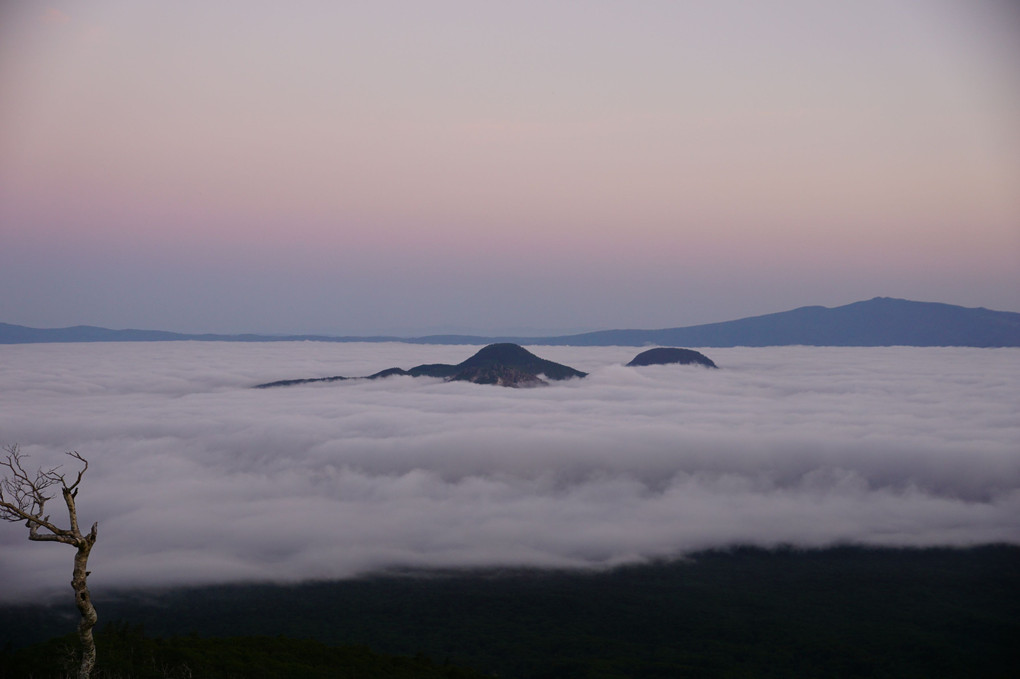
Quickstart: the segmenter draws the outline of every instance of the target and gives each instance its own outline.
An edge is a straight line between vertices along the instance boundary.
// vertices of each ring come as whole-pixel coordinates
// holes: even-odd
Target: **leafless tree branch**
[[[79,679],[89,679],[95,664],[96,653],[92,630],[97,620],[87,583],[87,561],[92,547],[96,541],[98,524],[94,522],[89,533],[83,535],[79,528],[76,503],[78,487],[88,467],[88,461],[75,451],[67,453],[82,464],[73,482],[69,485],[64,474],[60,473],[59,467],[40,469],[33,475],[25,469],[23,461],[25,457],[17,444],[3,445],[3,454],[0,458],[0,519],[12,522],[26,521],[31,541],[54,541],[76,546],[72,583],[77,606],[81,615],[78,631],[82,649],[82,655],[78,673]],[[62,528],[50,521],[50,515],[44,515],[46,503],[54,496],[46,494],[47,489],[58,485],[68,513],[69,528]]]

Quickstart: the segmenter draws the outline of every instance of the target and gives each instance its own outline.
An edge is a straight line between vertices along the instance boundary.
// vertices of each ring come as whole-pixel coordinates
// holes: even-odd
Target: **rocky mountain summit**
[[[501,374],[508,377],[518,373],[521,377],[530,375],[535,377],[542,375],[551,380],[561,380],[576,377],[585,377],[587,373],[579,371],[571,367],[540,358],[517,344],[509,343],[490,344],[480,350],[473,356],[456,366],[457,370],[452,379],[476,381],[476,377],[484,380],[486,374]],[[485,380],[479,383],[490,383]]]
[[[641,366],[675,364],[689,364],[700,365],[710,368],[718,367],[713,361],[703,354],[694,350],[682,348],[669,348],[661,347],[650,349],[640,353],[626,365],[629,366]]]
[[[463,362],[456,364],[422,364],[406,370],[398,367],[392,367],[361,378],[340,376],[281,380],[257,385],[256,389],[314,383],[344,381],[354,379],[379,379],[393,376],[428,377],[440,378],[448,382],[459,381],[510,387],[527,387],[547,385],[549,380],[560,380],[585,377],[587,373],[539,357],[518,344],[510,343],[495,343],[484,347]],[[641,366],[675,364],[698,365],[710,368],[719,367],[709,358],[696,350],[668,347],[660,347],[641,352],[627,366]]]
[[[588,375],[571,367],[540,358],[517,344],[509,343],[498,343],[486,346],[466,360],[458,364],[423,364],[407,370],[394,367],[373,374],[361,379],[376,379],[398,375],[417,377],[421,376],[438,377],[450,381],[466,381],[476,383],[512,387],[540,386],[549,383],[545,380],[561,380]],[[355,379],[339,376],[331,377],[282,380],[259,385],[255,388],[263,388],[320,382],[329,382]]]

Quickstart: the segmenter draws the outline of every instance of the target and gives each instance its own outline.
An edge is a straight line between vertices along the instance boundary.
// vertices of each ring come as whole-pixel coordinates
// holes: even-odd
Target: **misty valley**
[[[576,2],[572,1],[173,2],[0,0],[0,679],[339,679],[1010,678],[1020,672],[1020,0]]]
[[[77,501],[84,522],[100,524],[89,580],[99,615],[100,676],[147,676],[202,667],[201,676],[325,676],[339,662],[365,676],[1000,676],[1020,659],[1005,640],[1020,633],[1020,411],[1020,356],[1015,348],[909,347],[718,347],[706,352],[717,366],[641,364],[633,347],[528,346],[520,351],[586,375],[581,379],[549,380],[541,389],[511,389],[402,370],[369,380],[322,380],[315,376],[375,375],[384,366],[465,366],[479,347],[351,342],[204,343],[184,342],[0,345],[0,438],[19,442],[31,465],[61,465],[64,451],[76,450],[91,462]],[[56,657],[76,622],[68,593],[69,556],[60,548],[28,542],[23,525],[0,522],[0,677],[25,676],[18,669]],[[252,389],[283,380],[287,389]]]

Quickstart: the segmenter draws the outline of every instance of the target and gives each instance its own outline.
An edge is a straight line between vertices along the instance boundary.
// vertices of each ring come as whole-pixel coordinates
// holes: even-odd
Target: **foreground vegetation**
[[[378,654],[362,646],[331,646],[312,640],[299,640],[279,637],[207,638],[189,636],[166,639],[146,637],[141,627],[114,624],[106,627],[96,637],[99,661],[92,676],[97,679],[330,679],[351,677],[361,679],[484,679],[484,674],[446,664],[440,665],[423,656],[407,657]],[[69,635],[13,652],[0,652],[0,679],[44,679],[70,677],[78,664],[74,635]]]
[[[375,656],[367,650],[325,645],[358,644],[440,672],[461,672],[454,665],[504,677],[530,678],[551,677],[1013,677],[1020,655],[1020,547],[992,546],[965,550],[840,548],[814,551],[743,549],[698,554],[692,560],[624,568],[597,574],[524,571],[492,571],[418,574],[286,587],[232,586],[106,597],[96,604],[105,619],[128,621],[114,632],[143,639],[123,652],[133,658],[158,656],[153,649],[187,655],[188,668],[197,669],[200,654],[212,663],[192,676],[340,676],[356,653]],[[56,633],[60,609],[0,608],[0,639],[10,638],[12,648]],[[352,668],[349,676],[473,676],[468,674],[382,674]],[[10,651],[2,662],[36,653],[39,646]],[[235,668],[246,659],[257,668],[275,668],[268,675]],[[137,624],[164,642],[137,634]],[[144,674],[108,676],[173,676]]]

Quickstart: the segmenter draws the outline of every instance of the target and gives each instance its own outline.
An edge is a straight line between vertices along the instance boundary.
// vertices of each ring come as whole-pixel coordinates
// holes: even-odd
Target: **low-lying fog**
[[[1020,351],[1015,349],[917,348],[767,348],[705,349],[721,370],[684,366],[623,367],[639,348],[528,347],[540,356],[591,372],[590,377],[528,390],[405,377],[255,390],[252,384],[288,378],[369,374],[387,367],[462,361],[479,347],[390,344],[268,343],[181,343],[0,345],[0,443],[19,443],[31,467],[67,462],[62,451],[77,450],[92,463],[77,500],[83,525],[99,521],[99,540],[90,561],[93,591],[132,586],[346,577],[386,568],[518,565],[581,568],[640,561],[733,544],[822,546],[837,543],[884,545],[967,545],[1000,541],[1020,544]],[[66,545],[29,542],[24,524],[0,523],[0,599],[11,600],[43,590],[67,592],[73,551]],[[52,516],[66,520],[57,497],[51,503]]]

